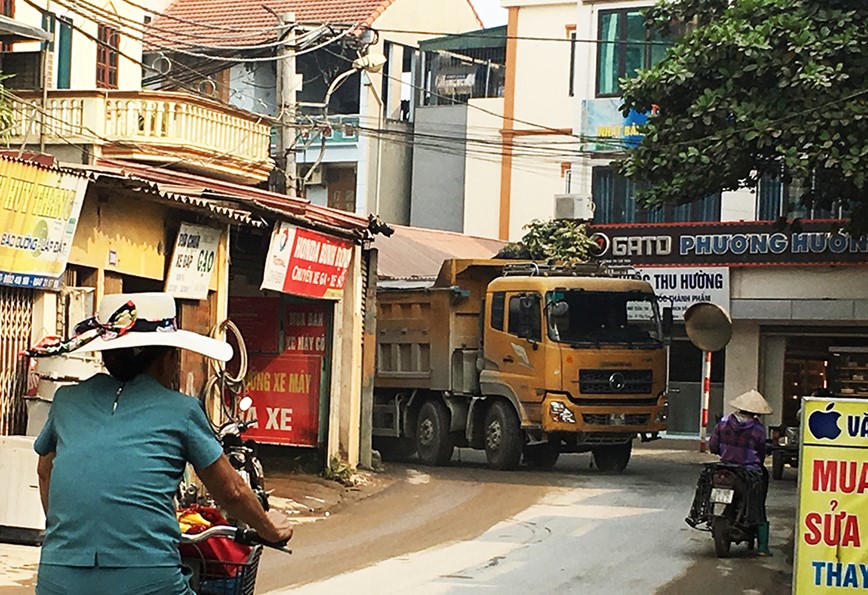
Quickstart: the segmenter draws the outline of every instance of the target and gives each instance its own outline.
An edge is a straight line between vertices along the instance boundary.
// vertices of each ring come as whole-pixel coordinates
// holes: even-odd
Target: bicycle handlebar
[[[194,544],[199,543],[214,537],[227,537],[232,538],[235,542],[246,545],[253,545],[258,544],[291,554],[293,551],[287,548],[288,540],[284,540],[279,542],[270,542],[262,539],[256,531],[252,529],[245,529],[233,526],[223,525],[216,525],[196,534],[181,534],[181,544]]]

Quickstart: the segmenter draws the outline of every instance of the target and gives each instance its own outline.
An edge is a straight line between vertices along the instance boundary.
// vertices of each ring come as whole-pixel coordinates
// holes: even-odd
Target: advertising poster
[[[248,353],[278,353],[280,349],[280,341],[279,318],[281,301],[279,297],[248,296],[231,296],[229,302],[229,317],[238,327],[245,342]]]
[[[702,268],[684,267],[635,267],[640,276],[653,287],[662,307],[672,306],[674,320],[683,321],[685,312],[692,304],[700,302],[710,302],[722,307],[728,312],[730,308],[730,270],[725,267],[706,267]]]
[[[342,297],[347,272],[353,253],[353,242],[281,222],[274,228],[266,261],[262,288],[305,297],[338,299]]]
[[[60,278],[65,270],[88,183],[86,178],[29,164],[0,159],[0,246],[0,284],[4,285],[45,289],[60,289]]]
[[[176,298],[200,300],[207,298],[222,230],[211,227],[182,223],[176,241],[165,290]]]
[[[599,98],[582,100],[581,119],[581,134],[596,141],[584,143],[585,151],[602,152],[622,151],[624,148],[636,146],[641,140],[643,136],[639,131],[639,127],[647,123],[647,114],[637,112],[631,109],[626,117],[621,111],[622,98]]]
[[[290,304],[286,306],[284,322],[284,352],[289,353],[324,356],[327,348],[327,323],[329,315],[333,308],[332,303],[318,304]]]
[[[803,401],[801,446],[799,472],[799,501],[793,594],[800,595],[827,595],[868,591],[868,543],[864,542],[868,529],[868,400],[807,398]]]
[[[257,419],[258,427],[245,431],[245,436],[262,443],[301,446],[317,446],[318,434],[322,357],[285,353],[278,355],[250,355],[247,388],[254,405],[245,413],[245,419]]]

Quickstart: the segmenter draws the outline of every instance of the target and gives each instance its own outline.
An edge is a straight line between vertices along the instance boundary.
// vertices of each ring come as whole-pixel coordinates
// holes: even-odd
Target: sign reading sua
[[[806,398],[802,408],[802,435],[799,478],[799,505],[795,567],[794,594],[811,594],[842,593],[868,590],[868,534],[868,400]]]

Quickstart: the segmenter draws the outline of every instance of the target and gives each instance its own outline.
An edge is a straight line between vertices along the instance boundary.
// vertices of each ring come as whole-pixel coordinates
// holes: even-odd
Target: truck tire
[[[448,409],[440,401],[428,400],[422,406],[417,417],[415,437],[416,441],[416,450],[421,461],[428,465],[445,465],[451,460],[454,448],[449,432],[450,421]]]
[[[523,447],[523,436],[517,416],[511,404],[505,401],[497,400],[491,406],[486,413],[485,422],[485,446],[486,456],[490,467],[499,470],[515,469],[520,463]]]
[[[599,470],[605,472],[622,472],[627,466],[631,457],[632,447],[632,440],[626,443],[617,445],[610,445],[597,447],[592,450],[594,463]]]
[[[777,450],[772,453],[772,477],[776,480],[781,480],[783,475],[784,469],[784,460],[783,451]]]
[[[537,469],[548,470],[552,469],[555,465],[559,457],[559,445],[548,443],[525,446],[523,455],[525,463],[529,466]]]

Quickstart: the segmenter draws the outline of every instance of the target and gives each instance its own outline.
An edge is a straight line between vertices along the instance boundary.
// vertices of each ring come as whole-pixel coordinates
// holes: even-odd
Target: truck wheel
[[[447,408],[439,401],[429,400],[422,405],[416,423],[416,449],[422,462],[429,465],[444,465],[450,461],[452,457],[454,446],[449,435],[449,414]]]
[[[525,447],[523,455],[525,463],[529,466],[534,468],[546,470],[552,469],[555,465],[559,457],[559,445],[550,443],[545,443]]]
[[[513,469],[517,467],[521,459],[523,444],[523,437],[519,422],[511,404],[505,401],[498,400],[493,403],[486,413],[485,424],[485,449],[489,466],[494,469],[501,470]]]
[[[632,446],[632,440],[623,444],[603,446],[597,447],[592,450],[594,462],[596,466],[600,471],[607,472],[622,472],[627,466],[631,456]]]
[[[776,480],[782,479],[784,468],[784,457],[782,451],[777,450],[772,453],[772,477]]]

